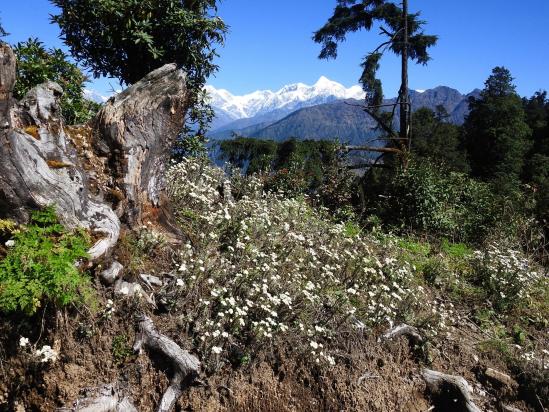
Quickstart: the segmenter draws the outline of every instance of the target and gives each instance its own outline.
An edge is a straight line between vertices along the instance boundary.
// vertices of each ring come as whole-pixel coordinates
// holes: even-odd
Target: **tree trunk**
[[[400,130],[399,137],[402,145],[405,151],[410,149],[410,104],[408,87],[408,0],[403,0],[403,39],[402,60],[401,77],[400,100]],[[406,159],[404,159],[404,166],[406,166]]]
[[[63,90],[56,83],[50,82],[34,87],[19,103],[11,96],[15,81],[16,57],[7,44],[0,46],[0,218],[9,217],[23,223],[28,220],[30,210],[53,205],[62,223],[71,228],[82,227],[89,229],[98,239],[90,251],[91,258],[96,259],[108,253],[117,242],[121,227],[120,218],[130,229],[147,222],[163,224],[167,232],[176,233],[171,221],[163,189],[162,176],[172,142],[182,128],[187,102],[184,73],[173,65],[167,65],[149,74],[142,80],[110,100],[101,111],[96,121],[96,129],[64,127],[58,102]],[[109,200],[115,200],[116,212],[112,205]]]
[[[110,172],[114,179],[114,189],[123,193],[124,197],[118,201],[116,206],[117,212],[122,221],[131,227],[149,223],[157,223],[172,232],[177,230],[173,224],[170,211],[164,193],[163,173],[165,164],[169,161],[170,151],[174,141],[183,128],[183,123],[188,101],[188,96],[185,85],[185,75],[173,63],[152,72],[140,81],[108,101],[97,117],[96,124],[102,140],[110,150],[111,156],[109,160]]]

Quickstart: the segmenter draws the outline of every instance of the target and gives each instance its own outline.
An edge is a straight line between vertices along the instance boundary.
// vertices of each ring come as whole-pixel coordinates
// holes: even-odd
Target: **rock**
[[[100,273],[100,276],[107,284],[112,285],[118,278],[123,268],[123,264],[122,266],[118,261],[113,261],[110,267]]]
[[[152,275],[144,274],[140,274],[141,279],[146,282],[149,286],[161,286],[163,285],[163,281],[158,277]]]
[[[506,374],[491,368],[486,368],[485,373],[486,378],[492,382],[497,384],[500,386],[504,386],[510,388],[514,388],[518,387],[518,383],[512,378]]]
[[[124,296],[133,297],[137,297],[139,298],[144,297],[149,303],[154,304],[154,303],[150,296],[148,296],[140,285],[136,283],[132,283],[121,280],[118,280],[115,284],[115,294]]]

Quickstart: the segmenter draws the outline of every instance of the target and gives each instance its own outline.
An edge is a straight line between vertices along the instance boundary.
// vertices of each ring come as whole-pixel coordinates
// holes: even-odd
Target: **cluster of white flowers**
[[[484,287],[491,292],[493,303],[500,307],[505,308],[515,305],[529,298],[532,288],[537,285],[540,281],[547,281],[547,276],[534,270],[528,260],[519,251],[502,247],[496,244],[491,244],[483,251],[474,251],[473,263],[478,279],[482,282]]]
[[[41,349],[36,350],[34,353],[35,357],[39,359],[42,363],[54,362],[57,360],[58,354],[57,352],[48,345],[44,345]]]
[[[104,308],[103,314],[104,318],[109,319],[111,318],[115,311],[115,307],[114,303],[112,299],[108,299],[106,303],[105,310]]]
[[[335,360],[330,351],[331,343],[340,328],[354,328],[383,323],[392,324],[423,297],[423,291],[415,285],[411,267],[398,261],[373,241],[362,237],[346,235],[345,226],[331,221],[326,211],[311,208],[305,199],[289,199],[277,194],[262,192],[260,182],[256,178],[239,179],[239,197],[224,199],[221,189],[226,178],[220,169],[187,159],[171,168],[167,174],[167,185],[183,225],[196,231],[190,235],[193,241],[183,246],[178,265],[179,279],[173,283],[179,307],[193,326],[199,349],[205,355],[224,356],[233,348],[282,337],[298,336],[302,353],[310,355],[312,362],[334,364]]]

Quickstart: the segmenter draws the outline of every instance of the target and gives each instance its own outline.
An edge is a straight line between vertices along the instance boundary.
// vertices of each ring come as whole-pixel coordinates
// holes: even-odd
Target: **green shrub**
[[[30,224],[18,232],[13,234],[14,243],[3,260],[0,261],[0,311],[8,312],[21,311],[31,315],[45,302],[51,302],[58,306],[63,306],[73,303],[82,303],[89,302],[91,295],[91,290],[88,277],[82,274],[75,263],[80,259],[86,258],[89,245],[89,237],[82,231],[68,232],[58,221],[52,208],[46,210],[33,212]]]
[[[133,351],[128,341],[128,337],[125,335],[116,335],[113,339],[111,348],[112,354],[115,364],[122,364],[129,358],[133,355]]]
[[[68,61],[68,57],[62,50],[55,48],[47,50],[43,44],[37,39],[29,39],[14,46],[14,51],[17,57],[17,78],[14,91],[15,98],[22,99],[30,89],[49,80],[58,83],[62,88],[64,93],[60,101],[62,114],[66,124],[74,124],[85,123],[96,114],[100,106],[99,104],[84,98],[83,94],[86,77],[76,65]]]
[[[377,194],[370,193],[370,204],[375,214],[379,214],[385,223],[403,230],[412,230],[449,238],[454,241],[477,242],[482,240],[493,230],[498,218],[497,200],[491,189],[490,185],[472,179],[463,174],[454,172],[446,173],[438,170],[427,164],[422,165],[412,164],[408,169],[397,172],[384,189],[385,193]]]

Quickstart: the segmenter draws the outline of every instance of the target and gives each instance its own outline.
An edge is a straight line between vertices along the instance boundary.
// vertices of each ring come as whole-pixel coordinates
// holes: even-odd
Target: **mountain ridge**
[[[302,139],[338,139],[351,144],[361,144],[376,136],[376,122],[361,109],[363,99],[344,99],[311,106],[303,107],[278,118],[272,113],[267,113],[256,117],[237,120],[212,132],[210,137],[214,140],[230,139],[234,132],[243,136],[279,140],[285,140],[291,137]],[[414,110],[425,107],[435,110],[439,105],[445,108],[449,115],[448,121],[457,124],[462,124],[468,111],[468,100],[470,96],[478,96],[479,91],[475,90],[467,95],[462,94],[458,91],[447,86],[440,86],[424,91],[409,91]],[[384,100],[386,104],[394,103],[396,98]]]

